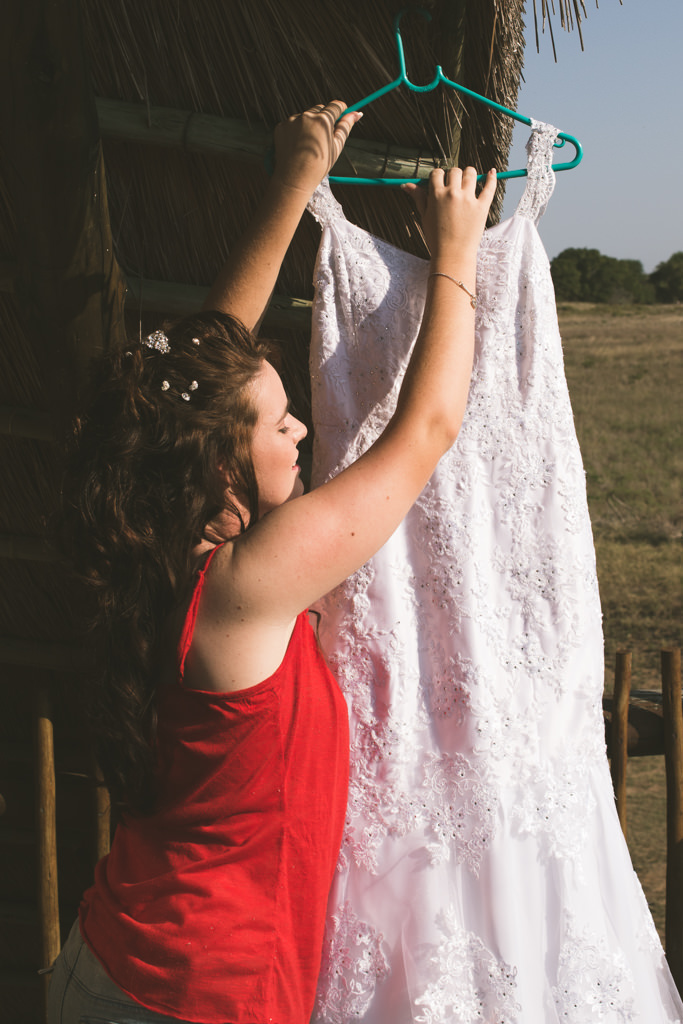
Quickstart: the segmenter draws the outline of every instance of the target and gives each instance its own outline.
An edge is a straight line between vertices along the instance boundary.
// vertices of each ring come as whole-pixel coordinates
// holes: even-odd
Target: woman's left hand
[[[342,116],[347,105],[342,101],[333,101],[327,105],[319,104],[300,114],[292,116],[277,126],[274,133],[275,145],[275,166],[273,179],[290,188],[311,194],[339,157],[352,128],[362,115],[359,111]]]
[[[290,118],[275,128],[275,168],[267,190],[242,238],[232,247],[227,261],[208,293],[203,308],[220,310],[237,317],[251,330],[256,328],[266,309],[285,255],[312,193],[339,156],[352,127],[360,117],[359,112],[343,116],[346,104],[336,101],[326,105],[320,104],[303,113]]]

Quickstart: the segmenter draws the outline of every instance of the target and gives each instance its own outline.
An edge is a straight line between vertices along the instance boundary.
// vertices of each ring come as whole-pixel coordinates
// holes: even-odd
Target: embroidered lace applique
[[[564,1024],[583,1024],[587,1021],[594,1021],[598,1024],[627,1024],[634,1021],[634,985],[623,955],[620,951],[610,952],[604,939],[598,938],[587,928],[579,929],[570,919],[567,925],[565,939],[560,952],[557,984],[552,991],[559,1019]]]
[[[343,1024],[347,1021],[361,1018],[368,1009],[377,985],[389,974],[389,962],[383,950],[383,936],[355,914],[350,904],[346,902],[328,923],[328,932],[324,946],[316,1006],[316,1013],[320,1018],[333,1024]]]
[[[413,1000],[420,1009],[414,1019],[421,1024],[486,1024],[493,1022],[500,1024],[521,1024],[521,1007],[516,999],[516,969],[492,955],[478,936],[459,927],[457,912],[453,908],[440,916],[439,923],[444,935],[443,940],[435,950],[420,950],[419,974],[425,979],[424,991]]]

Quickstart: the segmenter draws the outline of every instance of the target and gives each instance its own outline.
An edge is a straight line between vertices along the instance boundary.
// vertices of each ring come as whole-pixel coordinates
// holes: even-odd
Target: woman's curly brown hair
[[[269,353],[268,346],[255,338],[237,319],[217,312],[208,312],[162,325],[170,347],[167,352],[135,342],[104,357],[97,365],[87,409],[74,423],[64,483],[61,521],[64,549],[85,589],[95,669],[87,684],[84,698],[97,759],[114,804],[125,810],[144,814],[153,808],[155,788],[156,687],[164,653],[160,646],[169,615],[189,594],[194,570],[193,551],[208,524],[226,507],[226,471],[233,491],[246,497],[251,523],[257,519],[258,493],[250,452],[252,431],[257,418],[249,387]]]

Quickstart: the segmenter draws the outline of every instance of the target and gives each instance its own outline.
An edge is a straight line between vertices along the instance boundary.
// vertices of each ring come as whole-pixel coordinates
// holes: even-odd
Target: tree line
[[[551,270],[557,301],[581,301],[597,303],[675,303],[683,301],[683,251],[675,253],[667,260],[659,264],[651,274],[645,274],[641,261],[604,256],[598,250],[569,248],[563,251],[551,261]]]

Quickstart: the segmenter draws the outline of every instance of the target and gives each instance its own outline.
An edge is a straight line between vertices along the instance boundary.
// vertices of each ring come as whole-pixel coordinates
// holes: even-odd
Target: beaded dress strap
[[[325,177],[315,191],[307,205],[308,210],[322,227],[336,220],[344,220],[345,216],[341,205],[333,195],[328,178]]]
[[[527,185],[516,210],[516,215],[531,219],[537,224],[545,211],[555,186],[555,174],[552,168],[555,142],[558,136],[558,129],[545,123],[532,120],[532,133],[526,145],[528,157],[527,162]]]

